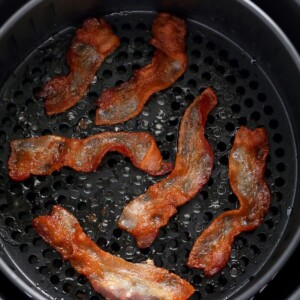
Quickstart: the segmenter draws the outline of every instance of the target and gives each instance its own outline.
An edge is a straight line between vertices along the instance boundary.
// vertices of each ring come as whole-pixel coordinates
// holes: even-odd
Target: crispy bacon
[[[156,267],[152,265],[144,263],[131,263],[102,250],[84,233],[77,219],[70,213],[59,205],[54,206],[50,216],[42,216],[38,217],[33,220],[33,226],[39,235],[48,243],[58,251],[65,260],[69,260],[74,269],[79,273],[87,277],[95,291],[103,295],[106,299],[115,300],[156,300],[160,299],[171,300],[183,300],[187,299],[194,293],[194,289],[189,283],[165,269]]]
[[[178,150],[175,167],[171,174],[161,181],[150,187],[146,192],[129,203],[123,211],[118,222],[119,227],[131,233],[137,240],[138,247],[143,248],[150,246],[156,237],[160,228],[168,223],[169,219],[177,212],[176,208],[182,205],[194,197],[199,190],[206,184],[212,172],[214,157],[213,151],[204,135],[204,128],[208,114],[213,110],[217,103],[217,98],[213,91],[208,88],[199,96],[194,101],[185,112],[180,126],[178,146]]]
[[[86,172],[91,172],[96,170],[105,154],[110,151],[117,151],[124,155],[129,157],[134,165],[144,171],[152,175],[161,175],[171,171],[171,163],[163,162],[161,154],[154,139],[150,134],[143,132],[105,132],[83,139],[72,139],[51,135],[33,138],[17,140],[11,142],[11,155],[8,162],[9,176],[14,180],[20,181],[28,178],[30,174],[37,175],[47,175],[66,166],[70,167],[77,171]]]
[[[204,269],[205,276],[212,276],[221,270],[226,264],[230,256],[231,250],[231,246],[235,237],[242,232],[252,230],[258,227],[262,222],[269,208],[270,202],[270,192],[264,177],[266,165],[266,160],[269,150],[269,146],[267,134],[265,129],[261,128],[252,131],[242,126],[238,131],[229,158],[229,177],[231,186],[233,191],[237,196],[240,202],[240,209],[224,212],[214,220],[209,227],[204,230],[196,242],[189,256],[188,265],[190,267]]]
[[[157,48],[151,63],[143,68],[135,71],[134,76],[128,81],[116,87],[105,90],[100,97],[98,101],[98,108],[96,112],[96,119],[95,121],[97,125],[110,125],[124,122],[138,115],[149,98],[153,94],[168,87],[172,84],[182,75],[186,68],[187,64],[187,57],[185,51],[185,45],[186,25],[185,21],[166,13],[159,13],[154,21],[152,29],[153,33],[153,37],[149,43]]]
[[[44,98],[45,98],[45,106],[47,114],[50,115],[64,112],[66,110],[74,105],[83,97],[94,77],[97,70],[101,65],[105,58],[115,50],[120,44],[119,38],[115,35],[110,26],[104,19],[98,18],[100,19],[92,18],[94,19],[89,19],[84,22],[82,28],[78,29],[67,54],[67,62],[70,67],[70,71],[69,75],[56,77],[47,82],[42,88],[38,96]]]

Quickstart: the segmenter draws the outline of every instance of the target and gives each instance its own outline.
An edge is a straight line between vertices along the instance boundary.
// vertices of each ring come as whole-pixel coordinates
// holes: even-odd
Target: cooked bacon
[[[183,300],[187,299],[194,293],[194,289],[189,283],[165,269],[156,267],[152,265],[144,263],[131,263],[102,250],[84,233],[77,219],[65,209],[58,205],[54,206],[50,216],[42,216],[38,217],[33,220],[33,226],[39,235],[48,243],[58,251],[65,260],[69,260],[74,269],[79,273],[87,277],[95,291],[103,295],[106,299],[115,300],[156,300],[160,299],[169,300]]]
[[[152,175],[162,175],[170,171],[172,167],[171,163],[163,162],[161,154],[154,139],[150,134],[143,132],[105,132],[83,139],[72,139],[51,135],[33,138],[17,140],[11,142],[11,155],[8,162],[9,176],[14,180],[20,181],[28,178],[30,174],[37,175],[49,175],[53,172],[60,169],[65,166],[70,167],[77,171],[86,172],[91,172],[96,170],[105,154],[110,151],[117,151],[124,155],[129,157],[134,165],[144,171]]]
[[[84,22],[82,28],[78,29],[67,54],[67,62],[70,67],[70,71],[69,75],[56,77],[47,82],[42,88],[38,96],[45,98],[45,106],[47,114],[51,115],[63,112],[74,105],[83,97],[87,90],[95,75],[97,70],[101,65],[105,58],[115,50],[120,44],[119,38],[115,35],[110,26],[104,19],[98,18],[100,19],[92,18],[94,19],[89,19]]]
[[[217,273],[226,265],[231,253],[231,246],[236,236],[244,231],[255,230],[261,223],[269,208],[270,202],[270,192],[264,177],[266,166],[266,160],[269,150],[269,146],[267,134],[265,129],[261,128],[252,131],[242,126],[238,131],[229,158],[229,177],[231,186],[233,191],[237,196],[240,202],[240,208],[236,210],[227,211],[216,218],[202,233],[196,242],[189,256],[188,265],[190,267],[204,269],[205,276],[211,276]]]
[[[104,91],[98,101],[98,108],[96,112],[96,119],[95,121],[97,125],[110,125],[124,122],[138,115],[151,95],[172,85],[185,71],[187,64],[187,57],[185,51],[185,45],[186,25],[185,21],[166,13],[159,13],[155,19],[152,26],[153,36],[150,42],[156,49],[152,62],[148,65],[140,69],[135,71],[134,76],[128,81],[116,87],[110,88]]]
[[[213,110],[217,103],[217,98],[213,91],[208,88],[199,96],[194,101],[185,112],[180,126],[178,146],[178,150],[175,167],[171,174],[161,181],[150,187],[146,192],[129,203],[123,211],[118,222],[119,227],[132,234],[137,240],[138,247],[143,248],[150,246],[156,237],[160,228],[168,223],[169,219],[177,212],[176,208],[184,204],[196,195],[199,190],[206,184],[212,172],[214,157],[213,151],[204,135],[204,128],[208,114]]]

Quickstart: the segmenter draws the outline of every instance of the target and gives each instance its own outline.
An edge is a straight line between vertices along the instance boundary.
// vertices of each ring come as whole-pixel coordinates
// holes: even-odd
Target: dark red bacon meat
[[[187,57],[185,51],[186,22],[176,17],[166,13],[159,13],[154,21],[152,29],[153,37],[149,43],[157,48],[151,63],[143,68],[136,70],[133,77],[128,81],[116,87],[110,88],[103,92],[98,101],[98,108],[96,112],[96,125],[110,125],[124,122],[138,115],[151,95],[170,86],[182,75],[186,68],[187,64]]]
[[[208,114],[210,113],[217,104],[217,98],[213,91],[208,88],[199,96],[194,101],[188,108],[184,114],[179,131],[178,150],[175,167],[171,174],[161,181],[150,187],[146,192],[129,203],[123,211],[118,222],[119,227],[131,233],[137,240],[138,247],[143,248],[150,246],[156,237],[160,228],[168,223],[169,219],[177,212],[176,208],[182,205],[194,197],[199,190],[206,184],[212,172],[214,157],[212,149],[204,135],[204,130]]]
[[[154,139],[150,134],[143,132],[105,132],[83,139],[72,139],[51,135],[33,138],[17,140],[11,142],[11,155],[8,162],[9,176],[14,180],[20,181],[28,178],[31,174],[36,175],[49,175],[53,172],[60,169],[65,166],[70,167],[77,171],[86,172],[93,172],[99,165],[104,155],[109,151],[117,151],[124,155],[129,157],[134,165],[144,171],[152,175],[161,175],[171,171],[172,165],[167,162],[163,162],[161,154]]]
[[[67,62],[70,68],[70,73],[66,76],[59,76],[52,79],[45,84],[40,91],[39,96],[45,99],[45,106],[47,114],[51,115],[63,112],[74,105],[84,96],[98,69],[106,57],[114,51],[120,44],[119,38],[115,35],[110,26],[104,19],[98,18],[100,19],[92,18],[94,19],[89,19],[84,22],[82,28],[78,29],[67,54]]]
[[[50,215],[38,217],[33,220],[33,226],[40,236],[60,253],[64,260],[68,260],[77,272],[86,276],[95,291],[103,295],[106,299],[115,300],[157,300],[161,299],[166,300],[186,300],[194,293],[194,289],[189,283],[165,269],[156,267],[152,265],[144,263],[131,263],[101,250],[83,231],[77,219],[70,213],[60,206],[54,206]]]
[[[258,227],[262,222],[269,208],[270,202],[270,192],[264,177],[266,166],[266,160],[269,150],[269,146],[267,134],[265,129],[261,128],[252,131],[242,126],[238,131],[229,158],[229,179],[233,191],[237,196],[240,202],[240,209],[224,212],[214,220],[209,227],[204,230],[196,242],[189,256],[188,265],[190,267],[204,269],[205,276],[211,276],[217,273],[226,265],[231,253],[231,247],[235,237],[242,232],[252,230]]]

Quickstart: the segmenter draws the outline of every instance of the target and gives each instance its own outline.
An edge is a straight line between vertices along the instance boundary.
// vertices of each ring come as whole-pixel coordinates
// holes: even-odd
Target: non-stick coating
[[[133,70],[150,62],[154,49],[146,43],[151,36],[151,26],[154,14],[149,12],[128,12],[106,16],[107,20],[112,24],[122,43],[119,49],[107,59],[97,74],[87,94],[75,107],[60,115],[49,117],[45,115],[43,102],[34,95],[43,82],[54,76],[68,72],[64,55],[74,33],[74,28],[67,28],[33,51],[6,82],[1,90],[0,119],[1,156],[0,215],[1,234],[5,253],[26,276],[45,296],[54,298],[101,299],[92,290],[84,277],[76,273],[67,262],[62,262],[60,256],[37,236],[31,225],[31,220],[36,216],[48,213],[53,205],[58,203],[73,212],[79,220],[87,234],[103,249],[130,261],[139,262],[151,258],[157,266],[162,266],[178,274],[193,284],[197,290],[193,298],[220,299],[233,295],[245,284],[249,284],[267,262],[285,230],[293,204],[296,181],[295,149],[292,129],[282,101],[277,92],[255,60],[223,36],[196,22],[188,20],[187,50],[189,61],[188,70],[172,87],[153,96],[138,117],[123,124],[111,127],[98,127],[94,126],[95,101],[102,89],[130,79]],[[178,213],[165,228],[161,230],[158,238],[150,248],[139,251],[131,237],[117,228],[116,222],[125,204],[161,178],[151,177],[134,168],[127,159],[116,153],[108,154],[99,169],[91,174],[78,173],[66,168],[47,177],[33,177],[21,183],[12,182],[7,176],[7,161],[9,154],[9,141],[15,139],[50,134],[72,137],[84,137],[107,130],[120,130],[147,131],[153,134],[165,159],[174,162],[178,128],[183,112],[197,94],[208,86],[213,87],[219,98],[219,104],[208,120],[206,134],[215,152],[215,168],[208,184],[192,201],[180,208]],[[269,134],[271,149],[267,166],[266,177],[272,192],[271,208],[262,226],[252,232],[241,234],[235,241],[230,261],[221,273],[207,280],[201,271],[188,269],[185,264],[194,241],[215,216],[226,210],[238,208],[238,201],[231,191],[228,181],[228,155],[236,130],[242,125],[252,128],[264,126]]]

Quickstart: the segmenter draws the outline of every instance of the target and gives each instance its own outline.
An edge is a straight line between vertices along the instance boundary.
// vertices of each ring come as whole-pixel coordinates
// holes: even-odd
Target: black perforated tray
[[[229,296],[254,277],[267,260],[281,237],[288,220],[289,209],[292,205],[295,180],[295,166],[290,163],[295,154],[292,130],[282,102],[269,80],[252,59],[224,37],[193,21],[188,21],[187,51],[189,58],[189,65],[185,74],[170,88],[153,96],[138,117],[123,124],[110,127],[94,127],[94,102],[103,88],[113,86],[129,79],[133,70],[150,62],[154,50],[147,42],[151,35],[152,13],[125,13],[106,17],[121,38],[121,47],[107,59],[97,74],[87,94],[75,107],[60,115],[47,117],[44,111],[43,102],[35,97],[35,93],[44,81],[58,74],[66,73],[65,53],[74,32],[74,28],[67,28],[34,51],[7,81],[1,91],[0,116],[1,159],[0,212],[1,235],[6,242],[6,250],[26,276],[51,297],[83,299],[97,299],[101,297],[93,292],[85,278],[74,271],[67,262],[63,263],[59,255],[39,238],[31,226],[31,221],[35,216],[48,213],[54,204],[59,203],[76,215],[86,232],[103,249],[130,261],[138,262],[151,258],[157,266],[163,266],[193,283],[197,290],[193,298],[217,299]],[[185,109],[199,92],[207,86],[212,86],[218,95],[220,103],[208,120],[206,134],[215,152],[215,169],[206,187],[190,202],[179,209],[179,213],[171,220],[170,224],[161,230],[158,238],[150,248],[138,251],[132,238],[117,228],[116,221],[126,203],[160,178],[149,176],[134,168],[128,160],[120,155],[112,153],[106,156],[101,166],[96,172],[89,174],[78,173],[66,168],[47,177],[33,177],[21,183],[8,180],[6,164],[9,153],[8,142],[12,139],[51,134],[73,137],[84,137],[106,130],[135,130],[147,131],[153,134],[166,160],[175,161],[178,124]],[[254,128],[262,125],[267,129],[271,145],[266,174],[272,193],[271,207],[263,225],[254,231],[240,235],[235,241],[230,261],[221,273],[210,279],[205,278],[201,271],[188,269],[185,264],[190,250],[196,238],[212,219],[223,211],[236,208],[238,203],[229,186],[227,172],[228,156],[235,132],[241,124]]]

